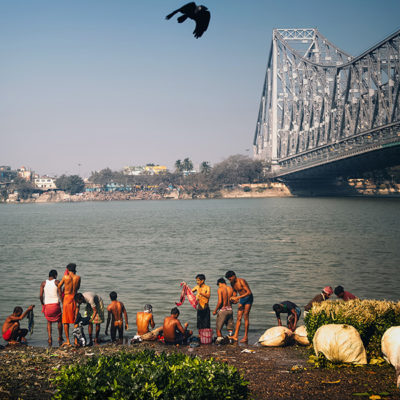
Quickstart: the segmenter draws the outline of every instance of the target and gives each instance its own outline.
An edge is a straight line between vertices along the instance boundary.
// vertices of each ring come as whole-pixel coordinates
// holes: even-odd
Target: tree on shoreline
[[[74,194],[83,192],[85,186],[84,182],[80,176],[76,175],[67,176],[63,174],[63,175],[58,178],[55,183],[56,183],[57,188],[71,194]]]

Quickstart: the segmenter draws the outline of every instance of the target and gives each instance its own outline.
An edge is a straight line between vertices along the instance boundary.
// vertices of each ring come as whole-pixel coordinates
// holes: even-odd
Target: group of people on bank
[[[76,274],[76,264],[72,263],[67,265],[63,278],[59,282],[56,270],[50,270],[48,279],[41,283],[39,296],[42,307],[42,311],[47,321],[48,343],[52,346],[52,325],[56,322],[58,330],[58,341],[61,346],[71,346],[69,331],[69,326],[88,325],[89,345],[93,344],[93,325],[95,325],[95,332],[94,343],[99,343],[100,324],[104,322],[104,303],[102,297],[93,292],[86,292],[80,293],[81,277]],[[238,341],[242,318],[244,319],[244,336],[239,342],[248,343],[249,321],[249,316],[254,299],[252,292],[246,280],[237,277],[234,271],[226,271],[225,278],[229,281],[230,287],[222,277],[217,280],[218,290],[218,301],[212,314],[216,316],[216,323],[217,343],[224,340],[222,331],[225,325],[230,343]],[[146,304],[143,311],[137,312],[136,316],[137,334],[141,340],[155,340],[161,337],[166,344],[184,344],[194,332],[188,329],[188,322],[182,325],[179,319],[180,313],[178,307],[173,307],[169,316],[165,318],[162,326],[155,328],[152,305]],[[196,286],[191,289],[185,284],[186,293],[190,302],[197,309],[197,327],[199,331],[210,328],[210,313],[209,302],[211,295],[211,289],[205,282],[206,278],[204,274],[197,274],[196,279]],[[105,331],[106,336],[110,328],[111,341],[122,343],[124,330],[128,330],[128,315],[124,304],[119,300],[116,291],[109,292],[110,302],[107,308],[108,314]],[[31,304],[24,313],[21,307],[15,307],[14,312],[6,318],[2,328],[3,339],[9,343],[26,342],[25,337],[29,330],[20,328],[20,321],[35,307]],[[300,308],[294,303],[290,301],[283,301],[272,306],[276,314],[278,325],[282,325],[281,318],[281,313],[287,313],[287,322],[288,328],[294,331],[301,314]],[[357,298],[339,286],[333,291],[332,287],[327,286],[305,306],[305,312],[310,311],[312,304],[328,300],[333,293],[345,301]],[[235,326],[233,315],[232,304],[238,304],[237,317]],[[184,301],[181,296],[181,303],[175,303],[179,306]],[[63,338],[63,329],[65,336],[65,342]]]
[[[59,344],[63,346],[71,345],[70,334],[70,326],[88,325],[89,344],[99,343],[100,324],[104,322],[104,303],[102,297],[93,292],[79,292],[81,284],[81,278],[76,272],[76,264],[72,263],[67,265],[63,278],[59,282],[57,270],[50,270],[48,279],[41,283],[39,296],[42,307],[42,311],[47,321],[48,343],[52,346],[52,324],[57,324]],[[246,280],[237,277],[233,271],[228,271],[224,277],[230,281],[231,286],[227,285],[224,278],[219,278],[217,282],[218,288],[218,302],[212,315],[217,315],[216,322],[216,329],[218,337],[222,340],[222,329],[225,324],[232,341],[237,341],[241,324],[242,317],[244,317],[245,333],[242,342],[248,342],[249,320],[249,315],[253,301],[253,295]],[[152,306],[146,303],[143,311],[138,312],[136,316],[137,334],[144,340],[154,340],[162,334],[166,344],[177,344],[184,343],[194,333],[187,328],[189,323],[181,324],[178,317],[180,313],[178,307],[173,307],[170,315],[165,318],[162,326],[155,328]],[[122,342],[124,329],[128,329],[128,315],[124,304],[117,299],[117,293],[113,291],[109,293],[110,303],[107,308],[108,314],[105,332],[106,336],[110,327],[111,340]],[[197,329],[210,329],[210,313],[209,302],[211,294],[211,288],[205,284],[205,275],[199,273],[196,277],[197,285],[190,290],[196,299],[197,321]],[[20,322],[35,305],[30,305],[24,313],[21,307],[15,307],[13,313],[7,317],[2,328],[3,339],[10,343],[26,342],[27,329],[20,329]],[[234,328],[232,304],[239,303],[235,330]],[[93,341],[93,324],[96,328]],[[63,336],[63,330],[65,335],[65,342]]]
[[[275,312],[278,321],[278,325],[281,326],[282,324],[280,316],[281,313],[287,313],[287,327],[293,331],[295,331],[299,319],[301,315],[301,309],[294,303],[290,301],[283,301],[273,305],[273,309]],[[340,299],[346,301],[356,299],[358,298],[346,290],[340,285],[333,290],[331,286],[327,286],[322,289],[321,293],[317,294],[304,308],[305,312],[304,311],[305,315],[310,311],[314,303],[320,303],[324,301],[328,300],[333,293]]]

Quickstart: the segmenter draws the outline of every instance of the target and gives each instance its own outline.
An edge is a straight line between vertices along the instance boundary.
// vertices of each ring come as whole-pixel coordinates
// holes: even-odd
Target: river
[[[277,322],[272,311],[272,304],[288,299],[302,307],[326,285],[341,285],[359,298],[399,300],[400,220],[400,199],[342,198],[266,198],[261,199],[182,200],[27,204],[23,205],[4,204],[0,206],[0,318],[2,322],[17,304],[24,308],[35,303],[35,333],[27,339],[34,345],[44,345],[47,339],[46,326],[38,297],[41,282],[47,278],[50,269],[57,269],[60,280],[68,262],[77,263],[77,272],[82,278],[81,291],[95,291],[102,296],[106,305],[110,302],[108,292],[115,290],[127,309],[130,321],[129,337],[135,334],[135,314],[147,303],[152,303],[157,326],[179,299],[181,280],[195,286],[195,274],[204,273],[212,291],[210,305],[213,311],[217,298],[216,280],[230,270],[247,280],[255,298],[250,317],[250,341],[255,342],[262,333]],[[186,302],[180,307],[182,323],[186,321],[196,330],[196,311]],[[215,328],[215,317],[211,324]]]

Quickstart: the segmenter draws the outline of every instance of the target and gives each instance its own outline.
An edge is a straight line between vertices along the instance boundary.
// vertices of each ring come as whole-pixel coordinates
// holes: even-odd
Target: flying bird
[[[207,30],[211,16],[208,8],[202,5],[197,6],[195,2],[190,2],[166,16],[167,20],[171,19],[176,13],[180,12],[183,14],[177,18],[178,23],[183,23],[188,17],[196,22],[196,25],[193,33],[196,39],[202,36],[205,31]]]

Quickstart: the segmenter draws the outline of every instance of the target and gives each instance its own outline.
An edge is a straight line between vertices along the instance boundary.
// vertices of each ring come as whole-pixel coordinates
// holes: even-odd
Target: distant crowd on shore
[[[41,283],[39,296],[43,312],[47,322],[48,344],[52,346],[52,324],[57,324],[59,346],[71,346],[69,326],[73,325],[74,345],[86,345],[99,344],[100,326],[105,321],[103,300],[99,294],[92,292],[79,293],[81,278],[76,272],[76,264],[69,263],[62,278],[59,282],[57,270],[50,270],[48,279]],[[172,309],[170,315],[165,317],[163,325],[156,328],[153,316],[153,310],[151,304],[145,304],[143,310],[136,313],[137,332],[132,341],[153,340],[160,340],[167,344],[184,344],[196,339],[192,337],[193,331],[188,329],[188,322],[182,325],[178,317],[180,313],[178,307],[187,299],[197,312],[197,327],[200,338],[212,335],[209,302],[212,290],[205,282],[206,278],[204,274],[197,274],[195,287],[191,288],[184,282],[181,283],[182,289],[180,301]],[[253,294],[246,280],[237,277],[234,271],[226,271],[225,278],[229,281],[230,287],[222,277],[217,280],[218,292],[218,302],[212,314],[216,316],[216,344],[232,343],[238,341],[242,318],[244,319],[244,335],[240,342],[248,343],[249,317],[254,299]],[[116,291],[110,291],[110,303],[107,308],[108,313],[104,335],[110,334],[112,342],[123,343],[124,329],[129,330],[127,309],[119,299]],[[20,328],[20,321],[30,314],[33,323],[33,304],[24,311],[20,306],[15,307],[13,313],[7,317],[2,327],[2,338],[10,344],[25,343],[28,330]],[[287,327],[295,332],[301,313],[300,307],[290,301],[283,301],[273,305],[279,327],[282,325],[281,314],[287,314]],[[329,299],[334,292],[338,298],[346,301],[357,298],[352,294],[344,290],[343,286],[337,286],[334,291],[331,286],[327,286],[304,307],[305,313],[309,311],[314,303],[319,303]],[[236,324],[235,326],[232,304],[238,304]],[[88,343],[83,332],[83,326],[88,326]],[[225,325],[228,335],[222,334]],[[95,329],[93,340],[93,325]],[[63,337],[64,330],[65,342]]]

